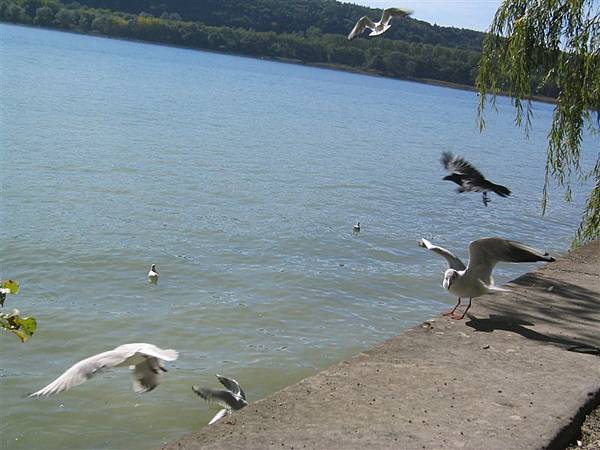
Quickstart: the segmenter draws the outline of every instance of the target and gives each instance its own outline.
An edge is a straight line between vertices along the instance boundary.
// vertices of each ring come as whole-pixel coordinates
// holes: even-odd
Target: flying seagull
[[[512,192],[504,186],[490,182],[474,167],[468,162],[460,156],[455,156],[450,152],[443,152],[441,159],[442,164],[449,173],[443,180],[451,181],[459,185],[458,192],[483,192],[483,202],[485,206],[491,201],[486,194],[491,191],[502,197],[508,197]]]
[[[203,388],[196,386],[192,386],[192,390],[198,395],[204,399],[210,402],[219,404],[223,408],[213,417],[209,423],[210,425],[216,422],[226,415],[232,414],[232,410],[238,410],[248,405],[245,394],[238,382],[235,380],[216,374],[217,380],[225,386],[226,390],[219,389]]]
[[[148,273],[148,278],[149,282],[153,283],[157,283],[159,276],[158,272],[156,270],[156,265],[154,264],[152,264],[149,272]]]
[[[375,23],[367,15],[360,18],[348,36],[348,40],[351,40],[359,36],[367,28],[372,30],[369,36],[376,36],[382,34],[391,27],[390,23],[393,17],[398,17],[398,18],[411,15],[412,11],[396,8],[388,8],[383,10],[382,16],[380,21]]]
[[[353,227],[353,232],[357,233],[360,232],[361,227],[360,226],[360,222],[357,222]]]
[[[177,360],[178,352],[171,349],[163,350],[154,345],[146,343],[132,343],[119,346],[112,350],[101,353],[78,362],[71,367],[46,387],[29,395],[29,397],[36,397],[52,395],[68,390],[83,383],[94,376],[108,368],[129,366],[132,371],[134,392],[143,393],[153,390],[160,383],[160,371],[166,372],[163,362]]]
[[[432,251],[444,257],[448,262],[450,268],[444,273],[443,287],[458,297],[457,303],[452,310],[443,314],[458,320],[463,319],[470,306],[473,298],[495,291],[508,291],[494,285],[492,274],[494,266],[499,262],[534,262],[541,261],[552,262],[556,260],[548,254],[518,242],[499,238],[483,238],[471,242],[469,246],[469,263],[466,267],[462,261],[449,251],[441,247],[435,246],[425,239],[419,240],[419,245]],[[461,316],[457,318],[454,313],[461,303],[461,297],[469,297],[469,304]]]

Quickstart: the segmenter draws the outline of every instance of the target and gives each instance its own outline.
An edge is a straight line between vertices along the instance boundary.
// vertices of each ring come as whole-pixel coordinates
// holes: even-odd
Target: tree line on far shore
[[[162,11],[158,17],[147,12],[133,13],[88,7],[76,2],[64,3],[58,0],[0,0],[0,20],[10,22],[105,36],[134,39],[158,43],[277,59],[358,70],[396,78],[423,80],[432,80],[474,86],[481,52],[473,49],[473,39],[467,40],[469,48],[460,48],[420,42],[412,42],[384,38],[374,39],[364,38],[348,41],[345,34],[324,33],[318,26],[310,26],[304,31],[285,32],[265,31],[229,26],[215,26],[196,21],[183,20],[179,12]],[[114,3],[114,6],[132,4],[113,0],[86,0],[96,4]],[[153,4],[152,0],[137,0],[131,3]],[[552,95],[551,89],[546,88],[542,94]],[[482,34],[466,30],[449,29],[471,33]],[[396,21],[398,26],[406,19]],[[370,9],[351,5],[359,9]]]

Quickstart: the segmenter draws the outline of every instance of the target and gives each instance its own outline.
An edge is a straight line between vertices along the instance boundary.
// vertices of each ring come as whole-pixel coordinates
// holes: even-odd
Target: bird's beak
[[[445,278],[443,282],[443,286],[446,290],[450,290],[449,289],[452,283],[452,279],[450,278]]]

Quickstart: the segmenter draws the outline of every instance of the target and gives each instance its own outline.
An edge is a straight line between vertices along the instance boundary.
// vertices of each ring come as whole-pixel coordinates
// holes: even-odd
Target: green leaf
[[[10,330],[20,338],[21,342],[25,342],[33,335],[37,328],[37,322],[35,318],[31,317],[27,317],[23,318],[17,318],[17,322],[19,326],[19,328],[15,330]]]
[[[11,314],[0,313],[0,327],[13,333],[18,336],[21,341],[25,342],[33,335],[37,328],[37,322],[35,318],[31,317],[27,317],[21,318],[19,315],[19,311],[15,309]]]
[[[8,289],[9,293],[15,295],[19,293],[20,287],[19,283],[17,281],[8,279],[10,280],[5,280],[0,283],[0,288]]]

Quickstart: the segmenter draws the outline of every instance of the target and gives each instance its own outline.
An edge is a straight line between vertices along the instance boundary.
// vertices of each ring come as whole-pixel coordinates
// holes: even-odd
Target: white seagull
[[[399,18],[411,15],[413,11],[406,10],[399,8],[388,8],[383,10],[382,16],[380,21],[375,23],[367,15],[360,18],[348,36],[348,40],[351,40],[359,36],[367,27],[373,31],[368,36],[376,36],[382,34],[391,27],[390,23],[392,18],[397,17]]]
[[[508,291],[494,285],[492,274],[494,266],[499,262],[534,262],[541,261],[552,262],[556,260],[548,254],[518,242],[499,238],[483,238],[471,242],[469,246],[469,263],[466,267],[462,261],[446,249],[432,245],[427,239],[420,239],[419,245],[440,255],[448,261],[449,267],[444,274],[443,287],[458,297],[458,301],[452,310],[443,314],[458,320],[463,319],[471,304],[472,299],[494,291]],[[459,317],[454,316],[454,313],[461,303],[461,297],[469,297],[469,303],[463,314]]]
[[[361,228],[360,226],[360,222],[357,222],[353,227],[353,232],[357,233],[360,232]]]
[[[219,404],[223,408],[210,420],[209,425],[213,424],[223,417],[232,413],[232,410],[238,410],[248,405],[245,394],[238,382],[235,380],[216,374],[217,379],[226,387],[226,390],[219,389],[203,388],[196,386],[192,386],[192,390],[198,395],[207,401]]]
[[[148,278],[149,282],[153,283],[157,283],[159,276],[158,272],[156,270],[156,265],[154,264],[152,264],[149,272],[148,273]]]
[[[166,372],[163,362],[177,360],[178,352],[171,349],[163,350],[154,345],[146,343],[132,343],[119,346],[112,350],[101,353],[78,362],[71,367],[55,380],[44,388],[29,395],[29,397],[36,397],[52,395],[68,390],[83,383],[97,374],[109,368],[129,366],[132,371],[134,392],[143,393],[153,390],[160,383],[160,371]]]

